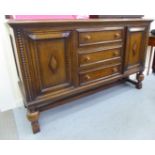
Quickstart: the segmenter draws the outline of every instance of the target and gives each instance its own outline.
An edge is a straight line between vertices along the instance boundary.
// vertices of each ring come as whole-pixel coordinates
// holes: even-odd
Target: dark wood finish
[[[147,44],[149,27],[151,20],[131,18],[129,19],[113,19],[97,20],[93,19],[87,20],[60,20],[54,21],[50,20],[38,21],[18,21],[14,20],[9,22],[14,31],[14,35],[16,44],[16,57],[20,80],[20,86],[22,90],[26,107],[29,111],[27,116],[32,125],[33,132],[35,133],[40,130],[38,120],[40,111],[60,105],[67,102],[98,91],[100,87],[106,87],[121,80],[130,81],[129,76],[134,73],[137,73],[137,81],[132,82],[139,89],[142,85],[142,73],[144,69],[145,55]]]
[[[151,48],[149,60],[148,70],[147,74],[149,74],[149,72],[151,65],[151,58],[153,57],[152,69],[155,74],[155,55],[153,51],[153,47],[155,47],[155,36],[154,35],[150,35],[149,38],[149,40],[148,45],[152,47]]]

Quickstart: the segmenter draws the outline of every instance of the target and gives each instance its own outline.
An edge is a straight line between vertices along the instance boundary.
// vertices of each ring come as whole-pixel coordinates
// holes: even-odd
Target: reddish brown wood
[[[145,58],[148,36],[149,27],[151,20],[131,18],[129,19],[113,19],[97,20],[93,19],[89,20],[60,20],[54,21],[50,20],[40,21],[9,21],[9,23],[13,29],[17,48],[16,54],[17,65],[19,70],[20,84],[23,94],[26,108],[30,111],[27,116],[32,125],[33,132],[39,132],[39,125],[38,120],[40,111],[62,104],[70,100],[73,100],[92,93],[93,92],[97,92],[99,87],[105,87],[110,84],[116,82],[127,77],[132,74],[137,73],[137,82],[132,82],[137,88],[141,88],[142,74],[144,67]]]

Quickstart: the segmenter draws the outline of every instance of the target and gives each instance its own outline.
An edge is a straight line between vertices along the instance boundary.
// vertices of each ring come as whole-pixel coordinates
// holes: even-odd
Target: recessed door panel
[[[130,66],[135,65],[140,63],[141,46],[142,38],[142,33],[138,32],[137,33],[133,33],[130,38],[130,42],[129,55],[129,63],[128,65]]]
[[[38,95],[42,95],[45,93],[49,93],[61,90],[72,87],[73,86],[72,61],[72,57],[70,45],[71,45],[71,32],[67,31],[58,32],[51,32],[47,33],[34,32],[28,35],[29,37],[29,43],[33,60],[33,64],[35,76],[35,87]]]
[[[145,29],[147,28],[143,27],[129,27],[127,30],[127,39],[126,43],[125,60],[125,70],[128,70],[133,68],[142,66],[144,62],[143,63],[143,58],[145,51],[145,44],[144,46],[145,41],[144,39],[146,30]]]
[[[67,66],[65,56],[66,58],[65,48],[64,39],[58,39],[56,40],[51,40],[39,41],[37,45],[37,47],[38,63],[40,71],[42,89],[44,89],[65,83],[67,83],[69,78],[67,74],[66,69]]]

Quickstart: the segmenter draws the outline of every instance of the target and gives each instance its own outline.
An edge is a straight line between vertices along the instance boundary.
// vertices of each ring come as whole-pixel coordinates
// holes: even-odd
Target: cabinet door
[[[35,94],[34,96],[36,97],[41,96],[47,94],[57,94],[61,95],[61,92],[66,91],[64,90],[72,89],[74,85],[74,75],[72,67],[73,65],[73,61],[72,44],[72,32],[70,31],[58,31],[56,32],[52,31],[46,32],[48,31],[43,32],[38,31],[38,32],[33,31],[31,32],[27,32],[27,42],[28,48],[30,52],[32,64],[31,72],[33,72],[33,86]]]
[[[139,68],[144,66],[145,49],[146,43],[146,27],[128,27],[127,30],[127,38],[126,43],[125,60],[125,71],[131,70],[132,69],[136,71],[135,68]]]

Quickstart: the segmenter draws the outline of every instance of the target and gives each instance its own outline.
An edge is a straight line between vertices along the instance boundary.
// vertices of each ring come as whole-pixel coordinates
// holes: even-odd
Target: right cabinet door
[[[145,52],[147,33],[146,33],[147,28],[142,26],[143,27],[128,27],[127,30],[127,35],[125,55],[125,72],[128,71],[133,72],[137,72],[137,70],[144,67],[145,57]]]

